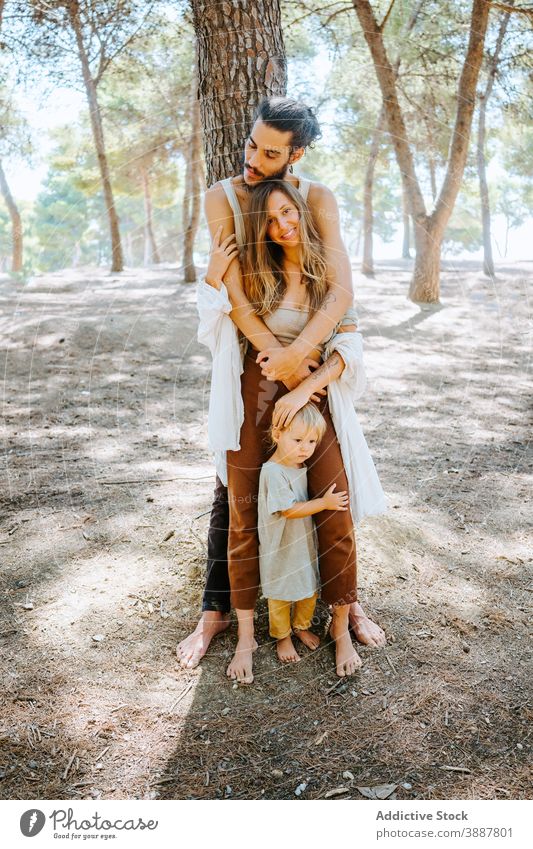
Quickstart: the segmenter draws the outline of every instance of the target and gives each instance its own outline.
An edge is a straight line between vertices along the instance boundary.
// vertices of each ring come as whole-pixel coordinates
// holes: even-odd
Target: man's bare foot
[[[226,675],[239,683],[247,684],[251,684],[254,679],[252,670],[253,664],[253,653],[258,647],[256,640],[252,637],[242,637],[238,640],[234,656],[227,669]]]
[[[315,650],[319,646],[320,642],[320,638],[309,630],[295,630],[294,635],[306,646],[311,650]]]
[[[334,616],[330,629],[330,634],[336,645],[336,672],[339,677],[343,677],[354,673],[362,666],[362,662],[353,645],[348,628],[343,623],[337,622]]]
[[[276,649],[279,660],[284,663],[297,662],[301,660],[295,648],[290,635],[277,641]]]
[[[386,637],[384,631],[366,615],[359,602],[356,602],[350,605],[349,618],[349,623],[358,642],[369,647],[375,648],[385,646],[386,644]]]
[[[196,667],[206,652],[214,636],[228,628],[230,624],[230,614],[222,613],[215,611],[204,611],[193,633],[179,643],[176,649],[176,653],[179,661],[182,667],[191,669]]]

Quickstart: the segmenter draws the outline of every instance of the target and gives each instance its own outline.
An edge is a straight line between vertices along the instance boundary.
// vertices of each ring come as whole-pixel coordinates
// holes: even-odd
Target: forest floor
[[[363,670],[344,682],[334,674],[332,646],[326,642],[327,611],[322,608],[321,647],[291,667],[280,668],[268,632],[264,600],[258,606],[255,684],[233,687],[224,674],[235,640],[235,626],[217,639],[199,669],[185,672],[176,662],[175,645],[194,627],[200,608],[214,470],[205,434],[211,355],[196,342],[195,287],[177,283],[177,269],[134,270],[115,276],[93,268],[40,276],[23,283],[0,278],[4,437],[0,528],[1,590],[0,793],[3,799],[150,798],[296,798],[330,798],[531,799],[531,642],[527,614],[533,588],[527,539],[527,452],[528,326],[532,308],[527,299],[533,264],[500,265],[496,281],[486,280],[475,262],[444,263],[441,306],[420,309],[407,299],[409,263],[379,263],[375,281],[354,273],[370,387],[357,408],[391,508],[385,516],[365,520],[357,532],[360,599],[389,635],[386,650],[361,649]]]

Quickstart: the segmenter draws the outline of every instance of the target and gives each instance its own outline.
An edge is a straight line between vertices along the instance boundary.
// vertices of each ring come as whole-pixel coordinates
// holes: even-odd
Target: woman
[[[232,602],[239,620],[239,637],[236,652],[227,672],[229,677],[244,683],[252,682],[252,654],[256,647],[253,632],[253,615],[259,582],[257,524],[257,496],[260,468],[269,456],[265,436],[271,423],[289,424],[296,411],[312,399],[317,401],[327,424],[326,434],[308,467],[309,497],[318,499],[335,482],[338,490],[350,490],[353,515],[358,519],[367,514],[383,512],[385,505],[382,491],[353,409],[353,393],[361,394],[364,382],[360,333],[335,333],[313,352],[317,366],[324,354],[325,362],[290,392],[282,382],[266,380],[246,339],[237,340],[237,331],[227,314],[231,309],[222,279],[236,252],[231,236],[220,245],[216,235],[204,287],[199,289],[199,306],[204,330],[198,334],[213,350],[213,374],[209,420],[210,445],[217,453],[217,472],[227,475],[230,512],[228,555]],[[245,292],[254,309],[282,344],[289,344],[304,328],[313,312],[319,309],[328,289],[325,261],[320,241],[307,208],[296,188],[286,181],[270,181],[254,188],[247,220],[247,246],[241,259]],[[336,665],[339,676],[353,673],[361,664],[350,639],[348,625],[349,604],[356,600],[356,554],[351,512],[325,511],[316,517],[323,600],[332,606],[331,635],[336,645]],[[210,313],[221,318],[214,323],[205,317]],[[330,384],[330,405],[323,391]],[[337,432],[332,422],[335,405]],[[344,465],[350,473],[350,486]]]

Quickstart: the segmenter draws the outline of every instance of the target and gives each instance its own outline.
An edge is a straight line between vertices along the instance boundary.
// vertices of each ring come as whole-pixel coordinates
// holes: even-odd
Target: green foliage
[[[69,171],[51,169],[34,205],[32,227],[32,233],[38,241],[35,262],[38,269],[43,271],[63,268],[85,263],[92,264],[97,262],[99,247],[106,237],[98,223],[101,211],[96,208],[99,204],[98,199],[93,196],[88,196],[79,189]]]
[[[194,34],[188,22],[185,1],[137,4],[124,0],[84,0],[80,5],[93,74],[97,80],[109,164],[127,264],[143,264],[145,241],[145,191],[147,185],[152,205],[155,237],[163,260],[175,262],[180,258],[181,210],[185,177],[184,155],[190,140]],[[337,195],[348,235],[357,241],[362,225],[364,181],[372,139],[381,106],[381,95],[367,47],[351,2],[309,3],[305,0],[284,0],[282,6],[284,34],[289,62],[290,92],[317,107],[324,133],[315,150],[308,151],[298,171],[327,184]],[[391,63],[399,59],[398,88],[422,188],[431,207],[431,173],[440,189],[455,115],[458,78],[467,35],[470,6],[457,0],[396,0],[383,31]],[[44,271],[78,263],[97,264],[109,262],[108,236],[99,171],[88,113],[75,124],[51,131],[54,148],[48,159],[48,174],[32,209],[21,203],[25,230],[25,251],[32,265]],[[492,210],[514,227],[526,220],[533,197],[533,155],[531,58],[527,48],[532,40],[522,16],[511,16],[487,114],[486,152]],[[28,48],[27,75],[43,63],[57,81],[81,87],[79,58],[66,21],[67,0],[12,0],[10,9],[26,10],[12,22],[9,37],[24,25],[24,42]],[[385,128],[374,173],[373,199],[375,234],[389,242],[402,224],[401,186],[397,163]],[[444,239],[447,251],[478,250],[481,244],[474,132],[461,191]],[[28,128],[13,95],[12,79],[0,86],[0,157],[6,156],[10,165],[31,155]],[[9,256],[10,222],[4,204],[0,203],[0,254]],[[501,12],[492,12],[486,51],[494,51]],[[372,0],[380,22],[390,8],[390,0]],[[39,15],[51,16],[47,27],[41,26]],[[479,90],[486,84],[486,66],[481,74]],[[416,9],[416,24],[406,32]]]

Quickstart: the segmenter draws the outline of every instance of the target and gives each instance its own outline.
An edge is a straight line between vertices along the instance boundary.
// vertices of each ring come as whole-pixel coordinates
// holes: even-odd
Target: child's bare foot
[[[214,636],[228,628],[230,624],[230,614],[222,613],[215,611],[204,611],[193,633],[180,642],[176,649],[176,653],[181,666],[187,668],[193,668],[197,666],[209,647],[210,643]]]
[[[335,616],[330,628],[330,634],[336,645],[336,673],[340,677],[351,675],[355,672],[362,666],[362,662],[352,643],[347,623],[336,622]]]
[[[227,669],[226,675],[239,683],[247,684],[251,684],[254,679],[252,670],[253,664],[253,653],[258,647],[256,640],[252,637],[241,637],[238,641],[234,656]]]
[[[386,637],[384,632],[377,623],[373,622],[365,613],[359,602],[356,602],[350,605],[349,618],[349,623],[358,642],[369,647],[376,648],[386,645]]]
[[[294,635],[306,646],[311,650],[315,650],[319,646],[320,642],[320,638],[309,630],[295,630]]]
[[[301,661],[301,659],[296,651],[290,635],[282,639],[278,640],[276,648],[279,660],[284,663]]]

